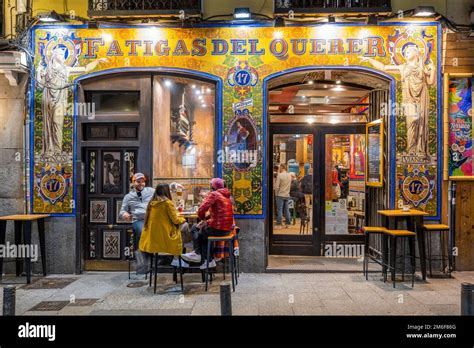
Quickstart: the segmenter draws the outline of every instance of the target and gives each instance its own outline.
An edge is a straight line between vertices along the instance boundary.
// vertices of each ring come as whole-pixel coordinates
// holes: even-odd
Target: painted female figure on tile
[[[428,145],[429,127],[428,129],[429,117],[429,87],[435,84],[436,80],[436,70],[434,64],[431,59],[425,64],[423,55],[418,46],[414,43],[408,42],[402,48],[402,53],[405,63],[398,65],[386,65],[371,58],[365,57],[361,57],[361,62],[368,62],[375,68],[383,71],[399,73],[401,76],[403,108],[406,117],[407,127],[407,154],[429,158]]]
[[[67,45],[67,41],[59,40],[66,43],[59,43],[52,47],[50,52],[47,48],[43,63],[38,66],[36,79],[38,86],[42,91],[43,134],[42,135],[42,154],[49,156],[62,154],[63,136],[63,127],[65,114],[68,112],[68,102],[69,78],[70,74],[78,74],[87,73],[93,70],[99,63],[108,61],[105,57],[90,63],[84,67],[70,67],[67,63],[68,56],[72,53]],[[51,43],[57,43],[52,40]]]

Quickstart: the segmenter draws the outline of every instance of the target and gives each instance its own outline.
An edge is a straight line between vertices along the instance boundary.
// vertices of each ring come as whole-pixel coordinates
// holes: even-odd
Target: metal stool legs
[[[391,277],[393,284],[394,289],[396,285],[396,272],[397,250],[397,244],[398,238],[401,238],[402,244],[402,253],[401,257],[402,269],[402,281],[404,281],[405,275],[405,258],[407,257],[406,252],[405,243],[408,242],[409,249],[410,265],[412,277],[412,289],[414,286],[415,274],[416,268],[415,259],[416,261],[415,248],[415,236],[401,237],[392,236],[389,240],[390,248],[390,254],[389,258],[391,263],[389,266],[391,273]],[[384,281],[387,280],[385,276]]]
[[[151,254],[151,262],[150,260],[151,266],[150,274],[149,287],[150,285],[151,287],[153,275],[154,277],[154,292],[156,295],[157,285],[158,266],[159,262],[159,255],[157,254]],[[178,273],[179,271],[180,277],[180,283],[182,293],[184,290],[183,273],[182,260],[180,256],[179,255],[178,261],[179,259],[179,266],[177,270]],[[177,277],[176,280],[174,279],[177,284]],[[173,272],[176,273],[176,271]]]
[[[235,291],[235,286],[237,282],[236,263],[234,253],[234,239],[225,241],[228,246],[229,256],[229,269],[231,274],[232,286],[233,291]],[[208,291],[208,285],[210,281],[212,284],[212,276],[209,271],[209,259],[211,255],[211,243],[213,242],[208,240],[207,247],[207,260],[203,260],[206,262],[205,278],[205,291]],[[224,280],[225,278],[226,265],[225,258],[225,254],[224,256],[224,266],[223,264]],[[209,281],[209,277],[211,277],[210,279]]]
[[[205,291],[208,291],[209,272],[209,261],[211,245],[211,242],[208,241],[207,246],[207,260],[205,260],[203,261],[206,262],[205,281]],[[211,281],[212,283],[212,278]]]
[[[158,255],[156,254],[154,254],[154,260],[155,258],[154,267],[155,267],[154,272],[154,292],[156,295],[157,281],[158,265]]]

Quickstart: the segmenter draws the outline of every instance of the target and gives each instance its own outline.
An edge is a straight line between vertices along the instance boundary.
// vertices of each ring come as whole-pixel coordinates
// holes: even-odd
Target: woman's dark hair
[[[164,183],[161,183],[157,185],[154,196],[156,197],[160,196],[162,197],[166,197],[170,200],[172,200],[170,189],[168,184]]]

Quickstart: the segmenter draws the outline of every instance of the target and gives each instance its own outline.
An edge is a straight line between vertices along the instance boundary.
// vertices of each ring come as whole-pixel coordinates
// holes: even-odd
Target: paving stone
[[[315,289],[312,287],[312,283],[306,282],[297,283],[299,282],[293,282],[291,283],[286,283],[285,282],[284,287],[288,292],[289,293],[299,293],[304,292],[304,293],[313,291]]]
[[[345,300],[323,299],[322,302],[327,311],[327,315],[364,315],[364,312],[361,306],[358,305],[354,302],[350,300]]]
[[[140,315],[140,316],[147,315],[152,316],[161,315],[165,316],[170,315],[190,315],[191,311],[188,309],[147,309],[143,310],[95,310],[90,313],[90,315],[102,315],[106,316],[113,315],[123,316]]]
[[[216,302],[212,302],[210,303],[196,303],[193,307],[191,313],[193,315],[221,315],[221,311],[220,304]]]
[[[326,307],[322,306],[317,306],[297,305],[291,305],[292,309],[295,315],[309,315],[313,316],[328,315],[328,313]]]
[[[283,305],[285,304],[279,304],[277,305],[273,303],[267,302],[261,302],[258,307],[258,311],[259,315],[293,315],[294,313],[290,305],[289,304]]]
[[[338,287],[333,288],[329,288],[323,289],[316,287],[315,289],[314,287],[314,292],[318,294],[318,296],[322,299],[343,299],[348,297],[348,294],[341,288],[336,288]]]
[[[413,292],[409,294],[409,295],[417,300],[422,303],[428,305],[455,305],[460,303],[460,295],[456,296],[452,292],[440,291],[439,292],[435,291],[421,291],[419,292]]]
[[[454,316],[458,316],[461,314],[460,307],[459,305],[431,305],[429,306],[430,312],[434,315],[443,315]]]

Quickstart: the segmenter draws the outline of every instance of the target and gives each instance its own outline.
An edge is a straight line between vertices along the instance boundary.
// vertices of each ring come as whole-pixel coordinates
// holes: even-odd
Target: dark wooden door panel
[[[85,150],[87,178],[85,189],[85,203],[87,240],[86,245],[87,249],[86,260],[105,261],[126,260],[125,248],[130,247],[132,228],[130,223],[119,218],[119,213],[124,195],[130,191],[130,177],[135,171],[137,150],[126,148],[104,148],[89,148]]]

